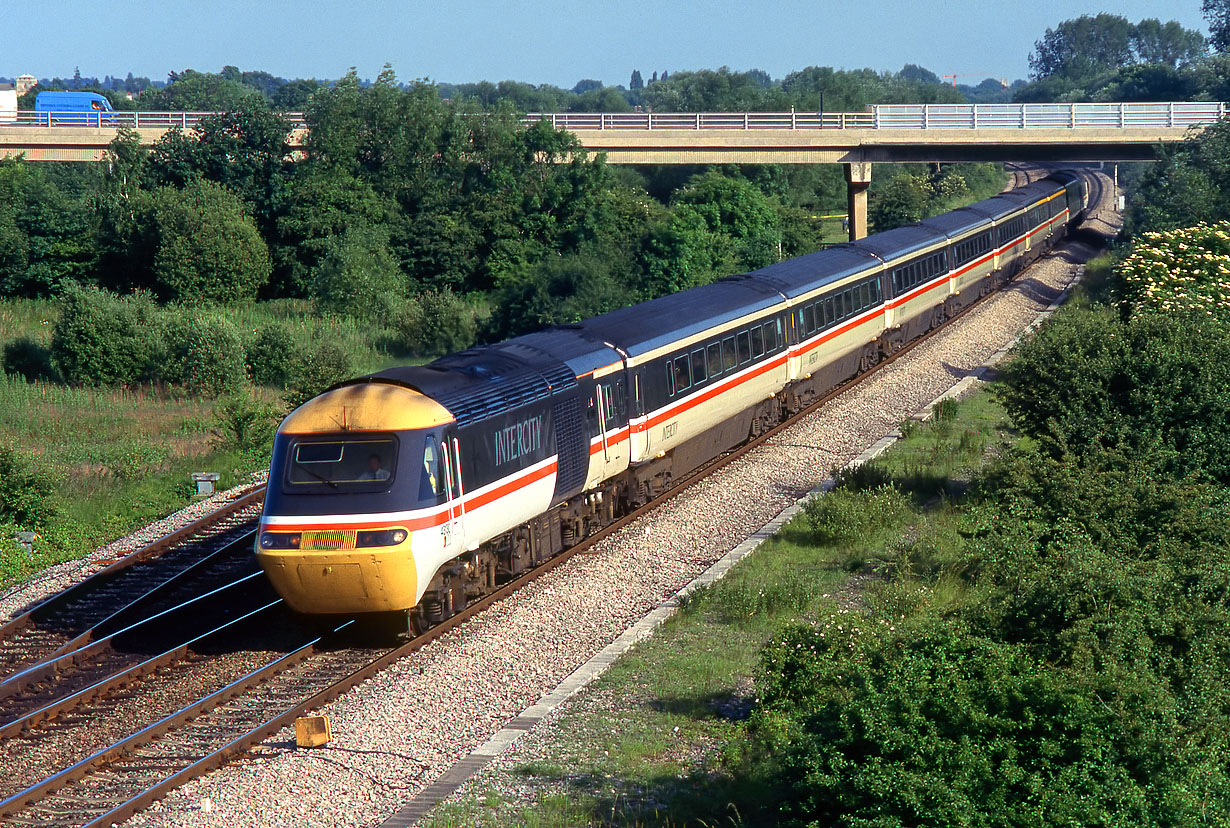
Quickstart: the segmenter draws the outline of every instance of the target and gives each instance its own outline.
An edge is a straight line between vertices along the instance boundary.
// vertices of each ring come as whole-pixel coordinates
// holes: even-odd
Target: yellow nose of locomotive
[[[310,614],[362,613],[410,609],[418,602],[419,581],[413,542],[414,526],[406,519],[416,512],[425,442],[424,432],[452,423],[454,418],[442,405],[412,389],[388,383],[358,383],[326,392],[293,411],[279,427],[265,508],[255,552],[272,585],[294,610]],[[339,462],[352,445],[362,461],[346,478],[326,478],[330,468],[323,451],[318,466],[303,466],[305,476],[296,479],[294,472],[293,447],[306,438],[318,446],[335,446]],[[366,465],[370,451],[372,461],[397,459],[398,466]],[[378,458],[376,447],[401,446]]]
[[[258,538],[258,559],[275,589],[295,611],[310,614],[377,612],[407,609],[417,602],[417,572],[409,534],[403,527],[384,530],[329,530],[294,532],[262,532]],[[391,546],[360,548],[361,535],[370,535],[378,532],[388,535],[389,540],[402,539]]]

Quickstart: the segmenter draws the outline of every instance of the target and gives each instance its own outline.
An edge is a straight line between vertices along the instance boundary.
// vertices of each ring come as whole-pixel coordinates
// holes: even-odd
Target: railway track
[[[0,685],[0,738],[10,733],[9,745],[24,739],[35,756],[41,733],[63,733],[115,714],[116,704],[134,704],[162,676],[170,682],[189,682],[204,671],[217,679],[200,693],[162,710],[149,722],[34,780],[16,776],[19,789],[0,800],[0,816],[13,825],[110,825],[144,809],[178,785],[229,761],[293,722],[303,712],[321,706],[594,545],[724,467],[766,443],[827,402],[884,369],[929,339],[933,331],[878,363],[868,371],[812,403],[799,414],[693,473],[650,504],[620,519],[419,636],[396,647],[377,649],[365,646],[357,622],[348,618],[319,635],[306,633],[272,597],[264,603],[256,590],[245,605],[227,598],[219,603],[231,605],[230,614],[192,631],[192,637],[152,653],[149,639],[127,649],[145,650],[145,658],[122,657],[131,663],[108,663],[107,648],[116,651],[120,632],[136,638],[142,625],[137,621],[110,634],[102,623],[65,641],[43,643],[38,656],[25,657]],[[36,686],[61,686],[51,708],[22,693]],[[203,596],[160,609],[165,619],[194,612]],[[91,666],[93,673],[56,668],[56,658]],[[189,581],[195,564],[175,565],[182,584]],[[1094,176],[1091,205],[1102,198],[1102,181]],[[4,685],[25,687],[6,698]],[[37,628],[64,635],[42,621]],[[975,303],[954,318],[970,313],[981,304]],[[232,658],[242,646],[247,658]],[[250,544],[250,537],[239,537],[239,545]],[[241,588],[242,576],[228,588]],[[58,596],[34,609],[51,606]]]
[[[1005,170],[1011,174],[1011,180],[1002,192],[1007,192],[1025,186],[1046,176],[1052,170],[1037,164],[1026,162],[1022,163],[1008,162],[1004,164]]]
[[[112,562],[75,585],[52,596],[0,625],[0,676],[8,676],[24,668],[82,647],[95,637],[137,620],[141,613],[155,611],[160,603],[173,602],[176,594],[218,562],[213,555],[255,528],[255,512],[263,501],[263,486],[190,524]]]

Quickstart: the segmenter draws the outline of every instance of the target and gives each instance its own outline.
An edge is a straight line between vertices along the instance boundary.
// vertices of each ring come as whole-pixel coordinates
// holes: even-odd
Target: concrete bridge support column
[[[844,163],[845,178],[848,186],[848,232],[850,241],[855,241],[868,236],[868,198],[867,193],[871,179],[872,164],[868,162]]]

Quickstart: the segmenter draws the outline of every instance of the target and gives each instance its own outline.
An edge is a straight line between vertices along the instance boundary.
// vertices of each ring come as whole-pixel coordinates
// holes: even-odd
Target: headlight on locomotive
[[[356,548],[378,547],[399,545],[405,541],[408,535],[405,529],[399,528],[395,529],[373,530],[358,531],[356,538]]]
[[[259,544],[262,549],[272,550],[273,549],[300,549],[302,537],[300,533],[270,532],[265,532],[260,535]]]

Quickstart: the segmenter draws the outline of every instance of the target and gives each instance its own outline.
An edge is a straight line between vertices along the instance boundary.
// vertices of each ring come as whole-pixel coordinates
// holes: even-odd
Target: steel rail
[[[8,698],[64,672],[65,668],[74,666],[113,648],[116,639],[120,636],[133,633],[150,624],[190,608],[199,603],[246,584],[261,576],[262,572],[258,569],[231,582],[194,596],[185,601],[162,610],[80,648],[53,657],[12,674],[0,682],[0,701]]]
[[[17,719],[0,725],[0,739],[6,739],[20,734],[35,725],[59,716],[95,699],[153,673],[159,669],[186,658],[193,646],[201,644],[262,613],[269,611],[283,603],[280,599],[266,603],[251,613],[232,619],[179,645],[147,658],[123,671],[103,679],[68,696],[52,702]]]
[[[247,674],[110,746],[5,799],[0,802],[0,816],[11,816],[64,786],[87,776],[92,770],[127,755],[134,748],[151,741],[189,720],[244,692],[279,671],[309,656],[322,637],[318,636],[302,646]],[[247,620],[279,603],[280,599],[237,618],[235,622]]]
[[[130,567],[156,559],[196,535],[205,533],[213,526],[247,507],[263,501],[265,487],[263,483],[212,512],[197,519],[186,525],[155,540],[138,550],[120,557],[103,568],[64,590],[49,596],[0,626],[0,641],[4,641],[35,622],[37,616],[45,615],[68,604],[111,580],[117,575]]]
[[[215,550],[169,578],[162,581],[60,647],[48,655],[49,659],[71,652],[97,639],[99,635],[108,635],[126,625],[130,627],[137,623],[126,620],[131,616],[135,615],[140,608],[153,602],[160,594],[164,594],[192,577],[201,575],[210,567],[230,556],[249,551],[257,533],[253,531],[242,537]]]

